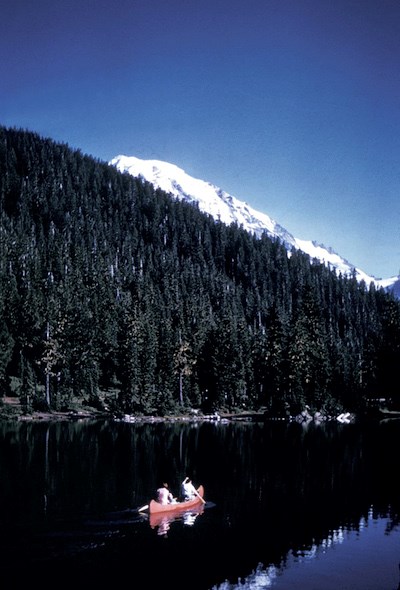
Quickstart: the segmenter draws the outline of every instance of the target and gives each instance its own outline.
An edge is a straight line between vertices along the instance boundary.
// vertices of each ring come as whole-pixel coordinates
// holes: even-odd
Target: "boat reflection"
[[[202,504],[197,507],[193,507],[189,510],[176,513],[157,513],[149,515],[149,522],[152,529],[157,529],[157,535],[161,536],[165,536],[167,535],[171,525],[175,521],[180,521],[187,526],[193,526],[196,520],[204,511],[204,505]]]

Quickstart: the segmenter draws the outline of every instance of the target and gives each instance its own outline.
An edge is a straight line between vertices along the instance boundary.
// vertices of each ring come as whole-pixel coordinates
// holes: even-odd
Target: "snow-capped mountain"
[[[259,237],[265,232],[271,237],[280,239],[287,247],[289,252],[293,246],[307,254],[312,258],[321,261],[344,275],[351,275],[354,271],[358,280],[364,280],[367,285],[372,282],[387,289],[399,288],[400,278],[396,276],[388,279],[377,279],[357,268],[330,248],[312,241],[303,240],[295,237],[289,232],[266,214],[257,211],[246,203],[225,192],[220,188],[208,182],[190,176],[185,171],[173,164],[157,160],[145,160],[132,156],[119,155],[108,162],[122,172],[126,172],[136,177],[140,177],[180,200],[198,204],[199,209],[224,223],[228,224],[235,222],[240,226]]]

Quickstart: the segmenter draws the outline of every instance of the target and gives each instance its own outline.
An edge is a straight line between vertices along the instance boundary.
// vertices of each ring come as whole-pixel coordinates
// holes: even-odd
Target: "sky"
[[[189,174],[210,182],[272,217],[297,238],[316,241],[332,248],[361,270],[380,279],[400,274],[400,0],[117,0],[3,0],[0,5],[0,125],[31,130],[107,162],[119,154],[172,162]]]

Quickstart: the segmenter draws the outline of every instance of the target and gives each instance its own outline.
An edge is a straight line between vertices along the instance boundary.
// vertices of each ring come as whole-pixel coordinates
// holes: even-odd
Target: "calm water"
[[[370,424],[341,424],[309,425],[270,423],[147,425],[112,422],[52,423],[0,423],[0,571],[10,579],[7,588],[26,588],[26,583],[39,581],[42,587],[55,587],[61,582],[74,587],[100,588],[128,581],[132,588],[161,587],[192,590],[274,589],[279,590],[399,590],[400,535],[399,516],[400,493],[398,447],[400,420]],[[136,509],[147,504],[160,482],[167,480],[175,494],[186,474],[205,486],[206,508],[171,521],[154,522]]]

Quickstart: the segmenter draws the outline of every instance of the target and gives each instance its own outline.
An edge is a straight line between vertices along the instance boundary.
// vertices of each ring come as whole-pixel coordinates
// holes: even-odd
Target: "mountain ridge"
[[[316,259],[330,266],[338,273],[350,276],[354,273],[358,281],[363,280],[368,286],[373,282],[378,288],[382,287],[386,290],[392,290],[396,295],[399,291],[400,278],[396,276],[384,279],[375,277],[366,273],[341,256],[331,247],[327,247],[314,241],[300,239],[294,236],[286,229],[265,213],[258,211],[245,202],[240,200],[212,183],[191,176],[174,164],[158,160],[146,160],[135,157],[119,154],[108,163],[120,171],[129,173],[133,176],[140,177],[162,190],[170,194],[179,200],[197,204],[199,209],[226,224],[235,223],[259,237],[266,232],[271,238],[279,238],[285,245],[288,251],[293,247],[302,251],[309,255],[311,259]]]

